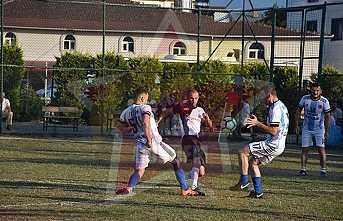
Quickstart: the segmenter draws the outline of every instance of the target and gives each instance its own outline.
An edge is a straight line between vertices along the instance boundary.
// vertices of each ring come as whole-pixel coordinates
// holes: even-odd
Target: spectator
[[[9,99],[5,98],[5,93],[3,92],[1,96],[2,108],[2,118],[6,118],[6,128],[7,130],[11,130],[12,125],[13,113],[11,109],[10,103]]]

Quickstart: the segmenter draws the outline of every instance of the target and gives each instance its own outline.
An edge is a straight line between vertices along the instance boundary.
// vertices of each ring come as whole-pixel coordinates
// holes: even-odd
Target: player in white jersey
[[[260,164],[269,164],[275,157],[280,155],[284,151],[286,138],[288,132],[289,122],[289,115],[286,106],[278,98],[275,88],[269,88],[267,91],[265,100],[269,108],[266,125],[259,121],[253,114],[245,121],[248,128],[255,126],[259,127],[267,133],[267,136],[265,140],[258,142],[254,142],[250,143],[239,152],[240,178],[238,183],[229,189],[243,191],[248,190],[249,183],[248,172],[249,166],[251,172],[254,189],[249,193],[249,197],[260,198],[263,196],[261,175],[259,167]],[[249,161],[250,154],[252,156]]]
[[[306,166],[308,158],[309,148],[313,146],[317,147],[320,157],[320,164],[321,168],[320,173],[321,176],[327,176],[326,163],[326,159],[325,142],[328,136],[329,129],[330,115],[330,108],[329,101],[325,97],[321,96],[322,91],[320,85],[317,83],[313,83],[311,86],[311,94],[303,96],[300,101],[298,107],[295,118],[295,124],[296,134],[299,134],[299,125],[300,113],[304,108],[304,118],[302,130],[302,143],[301,166],[301,170],[299,171],[299,175],[304,176],[308,175]]]
[[[177,158],[175,150],[167,144],[163,142],[161,137],[158,131],[154,116],[150,106],[146,104],[149,96],[147,91],[143,90],[138,90],[136,94],[136,102],[124,110],[121,114],[120,121],[128,126],[132,127],[135,134],[136,140],[135,165],[135,169],[131,176],[126,187],[121,188],[116,191],[117,194],[130,194],[140,179],[144,175],[145,169],[149,163],[149,157],[150,153],[153,153],[165,163],[169,162],[173,165],[174,171],[181,188],[181,195],[188,196],[195,196],[200,195],[196,192],[189,188],[183,171],[180,165],[180,160]]]
[[[199,139],[199,135],[201,128],[202,123],[207,127],[212,128],[212,122],[207,114],[203,108],[197,106],[199,98],[199,93],[194,89],[187,92],[187,98],[181,102],[174,105],[173,110],[169,110],[162,113],[160,117],[159,121],[163,118],[175,113],[180,115],[182,123],[182,148],[185,153],[187,158],[187,162],[192,162],[192,167],[190,173],[190,177],[192,180],[192,189],[196,191],[201,195],[205,195],[198,186],[198,178],[205,175],[206,156],[204,152],[201,148],[201,144]]]

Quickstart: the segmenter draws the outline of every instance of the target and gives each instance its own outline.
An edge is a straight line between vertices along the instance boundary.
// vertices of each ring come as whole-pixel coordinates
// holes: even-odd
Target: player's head
[[[199,95],[198,91],[194,90],[196,89],[191,89],[193,90],[190,90],[188,94],[189,104],[194,107],[196,107],[199,99]]]
[[[314,99],[319,99],[320,97],[322,92],[320,84],[317,82],[313,82],[311,85],[311,97]]]
[[[272,87],[268,87],[268,89],[266,89],[265,93],[266,91],[266,94],[265,101],[267,105],[269,105],[277,101],[278,99],[276,90],[274,86],[270,86]]]
[[[135,93],[135,96],[136,104],[146,104],[148,103],[149,95],[148,91],[144,89],[137,89]]]

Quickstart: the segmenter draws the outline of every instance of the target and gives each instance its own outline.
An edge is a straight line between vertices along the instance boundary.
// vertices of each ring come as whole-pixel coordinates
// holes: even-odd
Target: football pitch
[[[173,172],[170,165],[162,165],[153,158],[145,175],[135,190],[135,194],[124,196],[116,196],[114,191],[117,187],[125,184],[132,170],[134,155],[133,140],[116,138],[104,141],[92,139],[84,140],[44,139],[1,137],[0,145],[0,220],[160,220],[261,220],[343,220],[343,149],[329,149],[328,162],[329,176],[325,178],[319,176],[319,157],[313,150],[308,163],[309,177],[297,177],[300,161],[299,148],[294,145],[288,145],[283,155],[276,158],[270,165],[264,166],[262,170],[264,194],[264,199],[255,199],[247,198],[247,193],[230,191],[229,187],[235,184],[239,176],[236,151],[243,146],[243,142],[219,143],[215,141],[203,141],[203,146],[207,154],[208,162],[207,175],[199,180],[201,186],[207,195],[203,197],[183,197],[178,194],[179,189]],[[178,139],[170,139],[165,141],[176,148],[180,157],[184,160]],[[189,167],[184,167],[188,174]]]

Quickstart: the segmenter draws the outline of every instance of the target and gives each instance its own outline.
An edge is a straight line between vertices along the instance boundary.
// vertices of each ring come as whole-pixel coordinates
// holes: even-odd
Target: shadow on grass
[[[240,208],[232,208],[207,206],[191,203],[177,203],[155,202],[147,202],[137,201],[130,199],[116,199],[100,200],[75,197],[40,197],[59,202],[62,204],[77,204],[94,205],[99,207],[117,205],[123,205],[135,207],[135,210],[130,209],[134,214],[134,211],[146,210],[146,208],[163,209],[173,210],[174,209],[182,209],[193,210],[197,214],[209,212],[217,212],[225,214],[229,214],[242,213],[241,217],[244,217],[246,213],[249,217],[255,216],[261,218],[266,216],[273,217],[273,219],[302,220],[342,220],[339,218],[333,217],[329,217],[325,215],[321,216],[313,214],[296,214],[289,212],[267,211],[263,209],[258,209]],[[79,210],[58,211],[50,209],[51,210],[29,209],[0,209],[0,216],[10,215],[21,216],[57,216],[62,217],[66,216],[74,218],[83,216],[88,217],[96,214],[100,216],[105,215],[111,215],[109,211],[97,211],[94,207],[91,212],[89,210],[82,212]],[[116,219],[120,219],[120,215],[127,217],[128,213],[116,214]],[[251,199],[252,204],[257,199]],[[193,212],[187,211],[187,215]],[[115,212],[116,207],[111,211]]]
[[[24,181],[0,181],[0,188],[15,188],[13,189],[20,188],[24,188],[35,189],[39,188],[54,189],[62,189],[65,191],[74,191],[78,192],[95,193],[105,192],[105,191],[109,189],[103,187],[99,187],[88,185],[73,184],[53,183],[42,182]]]

